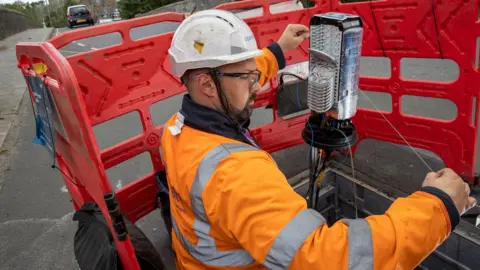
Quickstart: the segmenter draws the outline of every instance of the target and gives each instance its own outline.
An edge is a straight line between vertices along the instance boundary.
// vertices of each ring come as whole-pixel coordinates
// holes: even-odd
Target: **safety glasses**
[[[258,83],[261,77],[261,72],[258,70],[254,72],[240,73],[234,73],[220,72],[215,69],[214,69],[202,74],[208,74],[212,75],[237,78],[243,80],[247,80],[249,83],[249,88],[250,90],[254,88]],[[200,74],[197,74],[192,76],[193,78],[197,78]]]
[[[232,73],[220,72],[216,71],[215,74],[218,76],[222,76],[229,77],[238,78],[242,80],[247,80],[249,83],[249,89],[253,89],[257,84],[259,81],[261,77],[261,72],[257,70],[258,71],[253,72],[243,73]]]

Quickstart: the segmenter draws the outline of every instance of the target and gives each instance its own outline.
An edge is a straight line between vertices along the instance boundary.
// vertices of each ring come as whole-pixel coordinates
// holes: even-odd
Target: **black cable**
[[[323,163],[321,168],[319,172],[319,175],[323,173],[325,170],[326,169],[327,161],[330,157],[331,153],[330,151],[327,151],[325,155],[325,158],[323,159]],[[315,199],[317,199],[319,195],[320,190],[319,186],[316,190]],[[317,184],[317,180],[316,179],[315,184]],[[323,179],[325,176],[324,174]]]
[[[317,159],[317,163],[314,169],[313,167],[312,160],[311,156],[313,148],[313,135],[314,133],[312,128],[312,144],[310,145],[310,149],[308,154],[308,158],[309,170],[314,170],[309,175],[310,180],[309,183],[309,187],[306,194],[308,198],[307,203],[307,207],[312,209],[313,199],[313,187],[315,183],[318,176],[317,172],[320,160],[320,158]],[[282,72],[279,76],[279,85],[277,89],[277,96],[284,88],[284,81],[283,77],[286,75],[292,76],[302,81],[308,80],[299,76],[293,73],[287,72]],[[297,102],[300,110],[302,110],[301,105],[299,101],[299,97],[298,83],[301,82],[297,82]],[[310,124],[307,125],[311,128]]]
[[[315,167],[313,177],[311,174],[311,179],[309,184],[309,188],[307,192],[309,198],[308,205],[309,208],[313,208],[313,204],[314,198],[317,198],[314,195],[314,187],[317,181],[317,179],[321,171],[318,171],[318,165],[319,167],[321,157],[320,156],[317,160],[317,163]],[[322,160],[322,166],[323,168],[323,163],[325,163],[325,160]],[[310,165],[311,167],[311,163],[310,161]]]
[[[55,156],[56,158],[56,152],[54,138],[53,130],[52,128],[53,122],[50,121],[50,119],[46,103],[45,94],[46,90],[47,92],[46,78],[47,78],[46,74],[44,75],[43,76],[43,86],[42,97],[45,109],[45,113],[47,118],[48,124],[49,122],[51,141],[52,145],[53,159],[53,166],[56,166],[56,161]]]
[[[322,160],[322,165],[320,168],[324,167],[326,162],[326,159],[323,159],[321,155],[320,157],[317,158],[317,161],[314,170],[313,177],[314,177],[312,181],[310,183],[311,187],[310,185],[309,191],[312,191],[313,187],[314,183],[315,184],[318,177],[323,169],[320,169],[319,171],[320,160]],[[310,161],[310,165],[311,167],[311,163]],[[311,150],[310,153],[311,155]],[[311,161],[311,158],[310,159]]]
[[[317,163],[315,167],[313,175],[311,173],[310,176],[310,180],[309,187],[307,191],[307,195],[309,198],[309,200],[307,202],[307,204],[308,208],[312,208],[313,192],[313,187],[315,183],[318,176],[317,170],[320,162],[320,158],[318,158],[317,161]],[[309,162],[309,170],[313,167],[312,164],[312,160],[310,157]],[[309,155],[311,155],[311,153],[312,149],[308,152],[310,152]]]
[[[325,177],[330,171],[338,169],[344,164],[348,157],[348,154],[347,154],[340,164],[335,168],[331,169],[327,172],[325,174],[323,177]],[[323,171],[327,168],[326,167],[327,159],[331,158],[329,157],[327,158],[326,158],[325,157],[324,162],[322,166],[324,168],[320,170],[318,174],[318,175]],[[310,194],[312,189],[313,189],[313,185],[310,185],[308,190],[307,193],[308,194]],[[317,189],[316,197],[314,198],[318,198],[320,189]],[[315,180],[314,185],[316,182]],[[309,203],[310,205],[310,202]]]
[[[31,101],[32,109],[34,116],[36,116],[36,112],[34,104],[34,99],[33,101],[32,94],[31,96],[29,92],[29,96]]]
[[[301,81],[307,81],[307,78],[303,78],[298,75],[294,74],[295,73],[285,72],[281,72],[279,76],[279,84],[277,90],[277,95],[283,91],[284,89],[284,81],[283,77],[286,76],[291,76],[296,78]],[[297,82],[297,84],[300,83],[302,82]],[[301,108],[300,104],[298,104],[300,106],[300,110]]]
[[[444,58],[443,55],[439,34],[439,31],[437,22],[435,9],[435,5],[433,0],[430,0],[432,11],[435,27],[436,31],[436,35],[439,51],[442,59]]]
[[[317,163],[314,170],[316,175],[319,175],[317,174],[320,163],[320,161],[321,157],[317,159]]]
[[[369,4],[370,6],[371,13],[374,21],[375,27],[375,31],[376,29],[378,41],[381,47],[383,56],[386,57],[385,51],[381,39],[378,26],[375,15],[373,9],[373,7],[372,0],[370,0]]]
[[[311,201],[313,184],[315,177],[315,172],[309,174],[309,184],[306,196],[308,198],[307,202],[307,206],[308,208],[312,208],[312,199]],[[309,171],[311,171],[312,167],[312,160],[311,156],[313,148],[310,148],[309,152],[308,167]]]
[[[307,78],[303,78],[293,73],[287,72],[281,72],[279,76],[279,84],[277,88],[277,96],[285,90],[284,84],[284,80],[283,78],[285,75],[294,77],[300,80],[301,81],[307,81]],[[293,100],[290,96],[289,100],[295,103],[299,103],[299,101]],[[299,110],[302,111],[302,107],[301,104],[296,104],[299,106]],[[302,82],[297,82],[297,84],[300,83]]]
[[[29,91],[29,97],[31,101],[32,110],[36,126],[35,131],[36,134],[35,139],[40,139],[40,136],[38,128],[39,123],[37,121],[37,115],[34,103],[36,103],[34,99],[30,93]],[[30,68],[28,68],[28,71],[30,71]]]
[[[53,130],[52,128],[53,122],[50,121],[50,119],[46,103],[45,94],[48,88],[47,87],[46,81],[47,77],[46,75],[43,75],[43,85],[42,98],[44,103],[45,109],[45,111],[50,128],[51,141],[52,145],[53,159],[53,163],[50,168],[56,169],[62,173],[67,179],[70,182],[77,187],[81,188],[85,187],[83,185],[81,186],[79,185],[68,175],[56,165],[56,150],[55,146]]]
[[[29,96],[31,101],[32,109],[34,116],[36,116],[36,112],[34,104],[34,101],[31,94],[29,92]],[[32,70],[29,68],[26,70],[29,72]]]
[[[279,81],[280,79],[279,85],[283,85],[284,81],[283,80],[283,76],[287,75],[290,76],[296,77],[298,79],[302,81],[306,81],[307,79],[308,78],[303,78],[296,74],[289,72],[281,72],[279,78],[280,76]]]
[[[196,3],[193,9],[190,13],[191,16],[194,12],[195,12],[197,8],[197,4]]]
[[[74,181],[73,180],[70,176],[58,167],[58,166],[54,164],[52,165],[51,166],[52,169],[56,169],[67,178],[67,180],[77,187],[80,188],[85,188],[85,186],[81,185],[80,185]]]

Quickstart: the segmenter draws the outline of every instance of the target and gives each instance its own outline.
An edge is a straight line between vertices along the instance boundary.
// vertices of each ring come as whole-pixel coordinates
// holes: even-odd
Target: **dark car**
[[[94,25],[94,20],[90,11],[86,5],[76,5],[74,6],[69,6],[67,10],[68,24],[69,28],[71,28],[77,25]]]

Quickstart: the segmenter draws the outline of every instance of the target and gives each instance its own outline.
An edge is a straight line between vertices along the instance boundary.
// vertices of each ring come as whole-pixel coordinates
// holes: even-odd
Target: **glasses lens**
[[[260,77],[260,74],[256,73],[252,73],[251,75],[250,73],[250,79],[249,77],[250,85],[250,89],[251,89],[256,86],[259,81]]]

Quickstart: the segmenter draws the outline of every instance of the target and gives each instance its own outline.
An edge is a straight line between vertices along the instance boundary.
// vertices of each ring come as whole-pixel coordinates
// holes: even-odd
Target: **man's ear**
[[[198,83],[198,89],[202,92],[209,97],[213,97],[217,94],[217,90],[215,84],[213,80],[210,75],[204,74],[200,74],[197,81]]]

